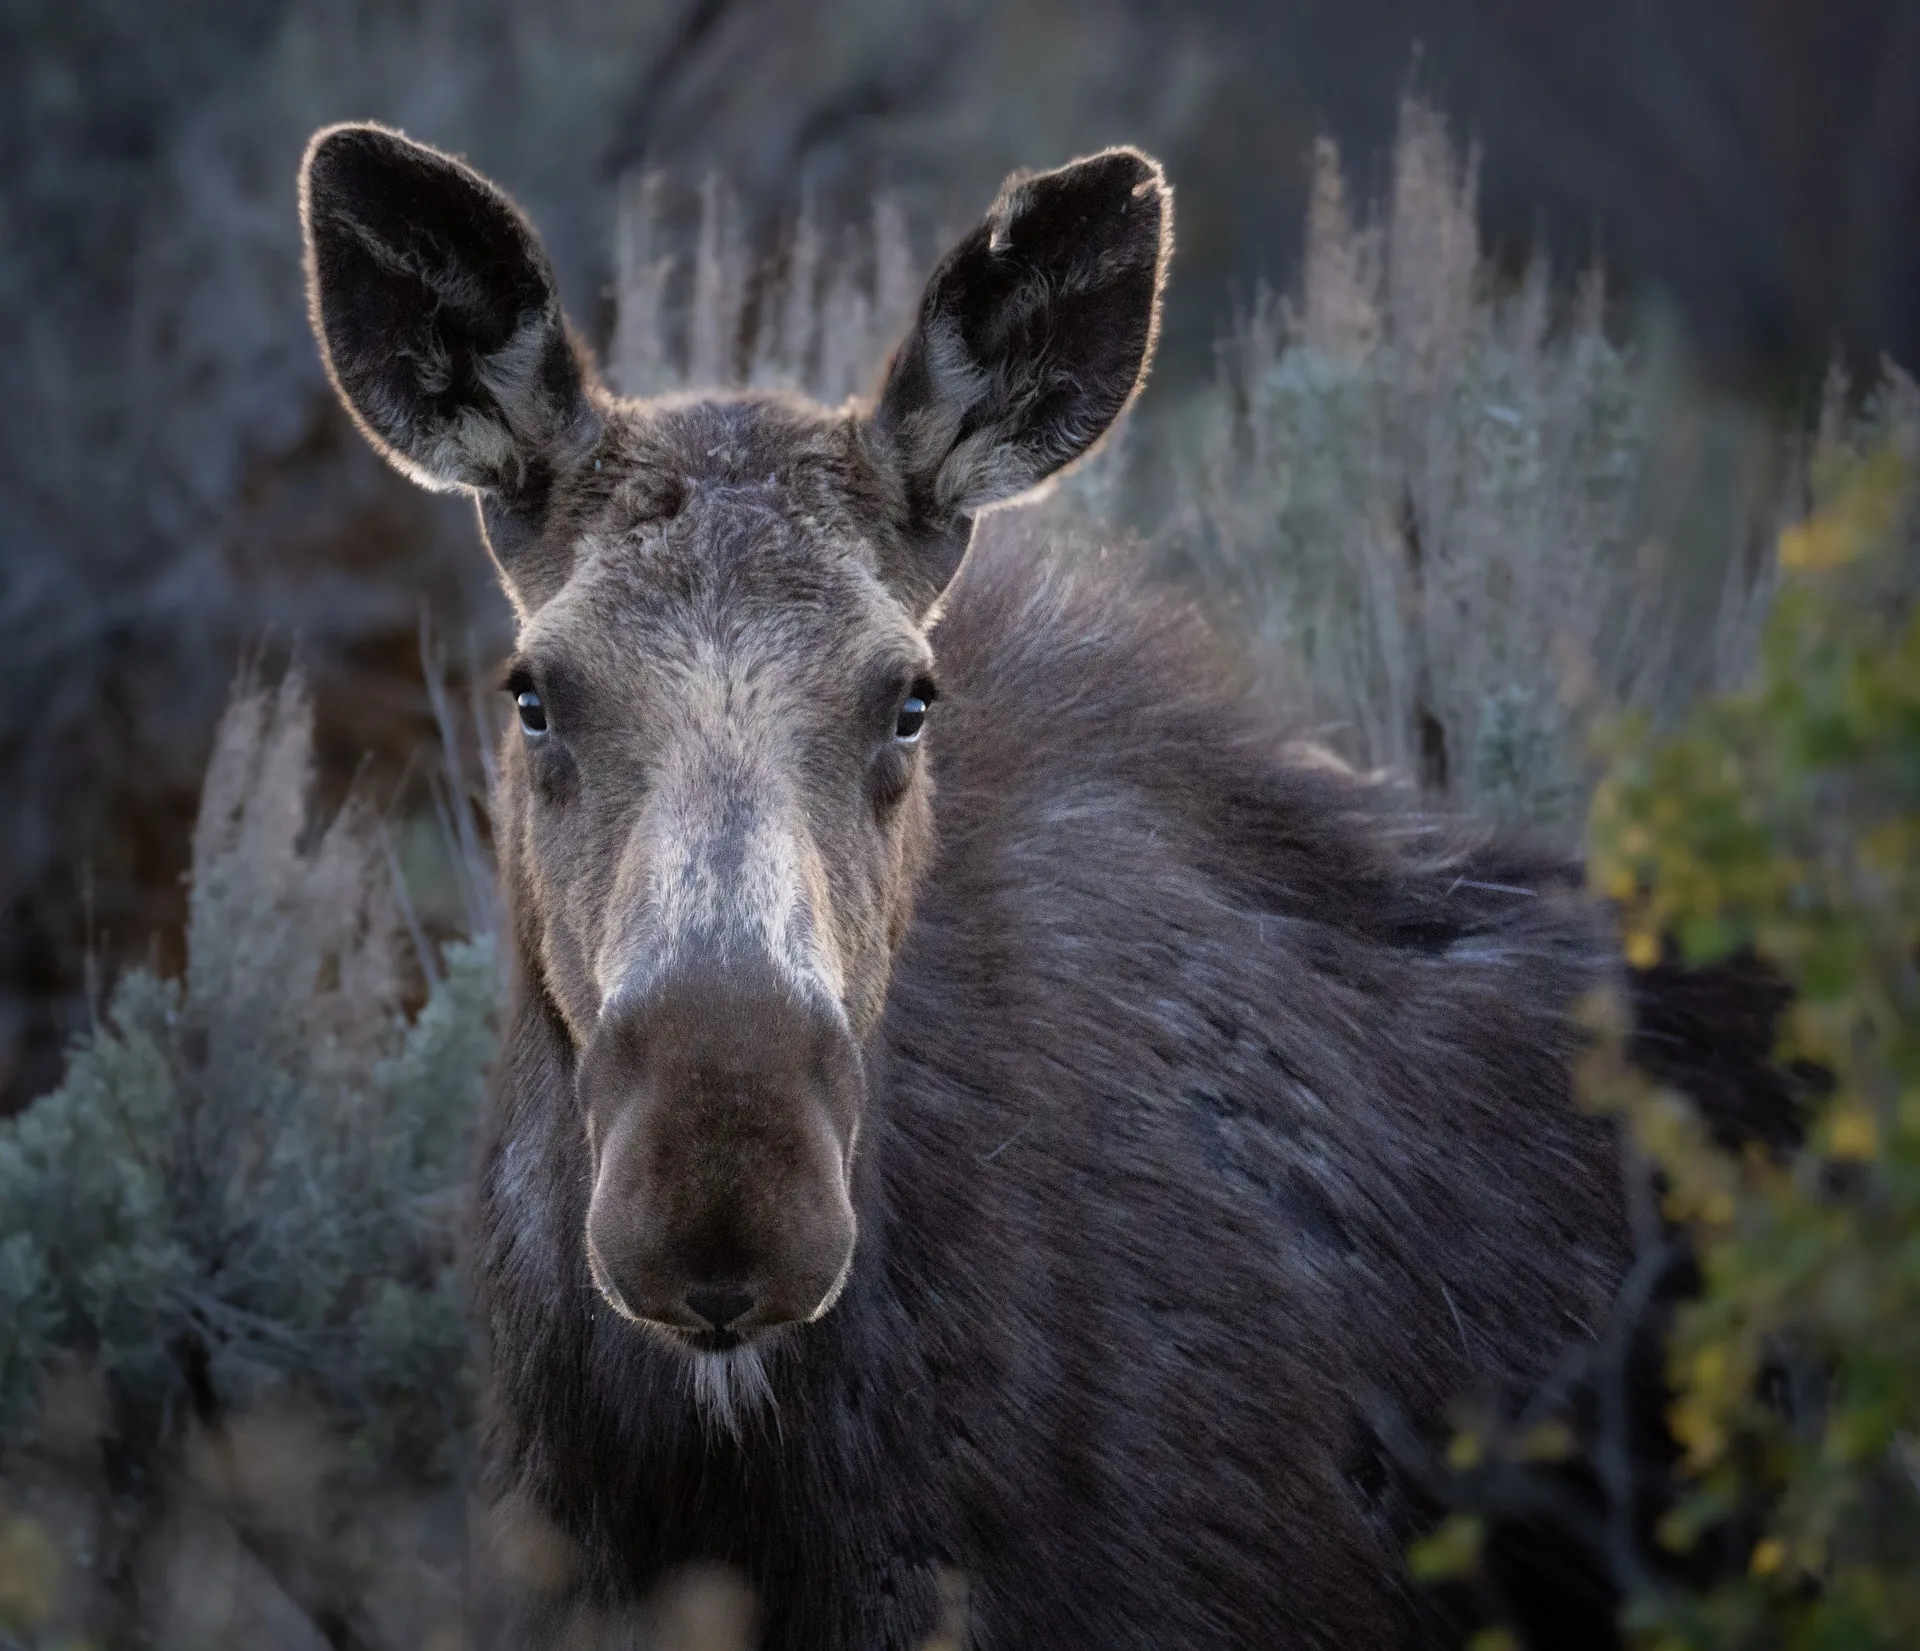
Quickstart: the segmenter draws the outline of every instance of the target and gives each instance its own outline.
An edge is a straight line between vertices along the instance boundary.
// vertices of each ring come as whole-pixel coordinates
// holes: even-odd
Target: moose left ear
[[[550,264],[532,227],[504,193],[452,158],[377,125],[349,124],[320,131],[309,145],[300,180],[313,325],[338,392],[371,440],[401,470],[426,487],[474,489],[501,519],[536,516],[550,475],[590,448],[600,428],[583,369],[566,328]]]
[[[1141,383],[1152,351],[1171,240],[1172,196],[1159,164],[1133,149],[1115,148],[1048,173],[1010,177],[983,222],[945,257],[929,281],[916,322],[897,352],[870,422],[871,439],[902,480],[916,528],[937,533],[981,508],[1022,493],[1086,453],[1117,417]]]

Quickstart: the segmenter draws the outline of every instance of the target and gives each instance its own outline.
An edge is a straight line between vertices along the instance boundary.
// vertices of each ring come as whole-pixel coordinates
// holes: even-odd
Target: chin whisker
[[[777,1404],[760,1343],[749,1343],[721,1352],[687,1348],[684,1355],[691,1394],[696,1409],[713,1430],[739,1441],[748,1420],[756,1414],[768,1413],[778,1422]]]

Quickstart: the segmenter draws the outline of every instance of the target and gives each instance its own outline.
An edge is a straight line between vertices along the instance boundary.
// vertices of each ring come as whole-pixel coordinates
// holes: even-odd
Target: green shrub
[[[1443,1463],[1406,1437],[1404,1460],[1448,1515],[1409,1554],[1416,1576],[1463,1590],[1495,1622],[1470,1643],[1479,1651],[1513,1651],[1515,1614],[1490,1547],[1496,1530],[1545,1525],[1583,1547],[1624,1596],[1624,1627],[1648,1651],[1870,1651],[1920,1643],[1920,850],[1920,390],[1894,371],[1856,420],[1831,395],[1815,449],[1810,515],[1780,537],[1781,591],[1762,631],[1754,677],[1662,731],[1646,715],[1616,721],[1601,742],[1609,766],[1591,805],[1592,884],[1620,915],[1624,955],[1637,966],[1730,964],[1751,984],[1755,960],[1792,991],[1775,1057],[1807,1111],[1801,1148],[1721,1145],[1689,1098],[1662,1087],[1627,1059],[1624,1005],[1603,995],[1580,1088],[1586,1101],[1623,1121],[1636,1258],[1610,1319],[1515,1410],[1487,1394],[1465,1404]],[[1677,1464],[1654,1448],[1639,1349],[1664,1357]],[[1669,1312],[1662,1301],[1698,1264],[1698,1289]],[[1750,1122],[1772,1141],[1771,1097],[1756,1097]]]
[[[1703,705],[1674,736],[1654,741],[1633,727],[1616,735],[1613,770],[1594,800],[1595,883],[1621,905],[1628,956],[1650,962],[1670,936],[1695,964],[1749,948],[1780,971],[1795,992],[1779,1058],[1811,1064],[1831,1081],[1793,1160],[1719,1150],[1685,1101],[1607,1064],[1595,1098],[1620,1111],[1664,1178],[1668,1214],[1689,1228],[1704,1272],[1701,1297],[1682,1309],[1671,1343],[1672,1425],[1685,1451],[1686,1495],[1663,1525],[1662,1539],[1682,1550],[1758,1508],[1763,1525],[1742,1573],[1700,1593],[1651,1589],[1630,1602],[1628,1619],[1649,1646],[1852,1650],[1920,1644],[1920,588],[1916,503],[1920,434],[1914,387],[1896,377],[1852,440],[1832,431],[1815,467],[1815,513],[1780,542],[1784,578],[1752,686]]]
[[[429,964],[426,1002],[408,1019],[400,902],[377,818],[357,795],[320,831],[310,826],[311,715],[297,676],[273,690],[244,686],[226,712],[207,774],[195,836],[186,971],[178,981],[137,969],[118,982],[94,1030],[75,1047],[63,1084],[0,1129],[0,1420],[16,1436],[32,1430],[43,1374],[61,1354],[94,1365],[149,1443],[176,1443],[186,1419],[228,1419],[279,1395],[319,1404],[370,1450],[425,1461],[453,1438],[464,1417],[468,1339],[455,1275],[454,1222],[467,1145],[493,1043],[495,964],[487,935],[449,946]]]

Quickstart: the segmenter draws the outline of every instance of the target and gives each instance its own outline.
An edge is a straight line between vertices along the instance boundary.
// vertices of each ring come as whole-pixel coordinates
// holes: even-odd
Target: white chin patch
[[[747,1419],[757,1412],[774,1410],[776,1403],[760,1345],[750,1343],[724,1352],[688,1350],[685,1360],[695,1406],[710,1425],[738,1440]]]

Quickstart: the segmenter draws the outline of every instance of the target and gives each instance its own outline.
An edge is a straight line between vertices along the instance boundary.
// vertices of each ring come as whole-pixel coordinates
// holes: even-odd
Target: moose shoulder
[[[1432,1434],[1463,1390],[1524,1390],[1605,1319],[1629,1257],[1614,1135],[1571,1100],[1575,1002],[1616,967],[1575,867],[1417,814],[1392,789],[1290,758],[1292,730],[1184,608],[1119,577],[992,535],[969,555],[973,517],[1083,456],[1128,402],[1148,365],[1170,241],[1171,200],[1157,165],[1126,149],[1014,180],[938,268],[874,404],[832,409],[764,394],[646,404],[608,396],[574,347],[537,237],[507,198],[457,162],[374,126],[318,134],[301,179],[314,323],[338,390],[374,444],[425,486],[471,490],[518,620],[497,839],[512,921],[513,1001],[481,1154],[473,1279],[491,1353],[485,1470],[503,1525],[543,1539],[506,1543],[507,1639],[568,1646],[641,1631],[643,1600],[682,1564],[726,1563],[752,1582],[769,1647],[912,1647],[936,1629],[943,1570],[966,1579],[970,1643],[983,1647],[1419,1645],[1443,1631],[1402,1562],[1418,1510],[1374,1430],[1385,1414]]]

